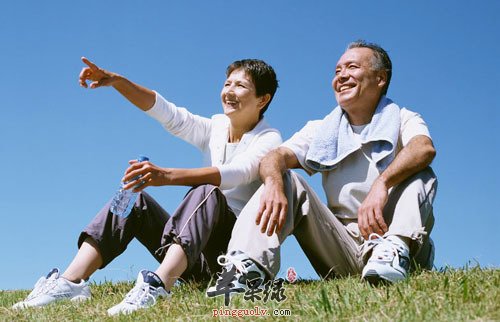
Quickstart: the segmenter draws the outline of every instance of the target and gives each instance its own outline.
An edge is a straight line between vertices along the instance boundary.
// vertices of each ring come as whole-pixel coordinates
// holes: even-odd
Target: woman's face
[[[259,118],[260,111],[265,105],[263,97],[257,97],[254,83],[244,70],[240,68],[233,71],[227,78],[221,92],[221,99],[224,112],[231,120],[244,121],[244,120],[253,121],[258,120]]]

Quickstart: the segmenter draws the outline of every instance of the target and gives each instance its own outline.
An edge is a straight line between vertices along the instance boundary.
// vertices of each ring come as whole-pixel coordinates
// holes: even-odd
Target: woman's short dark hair
[[[384,70],[387,74],[387,81],[382,91],[382,95],[386,95],[390,82],[392,75],[392,63],[390,58],[388,54],[382,47],[375,43],[367,42],[363,40],[358,40],[353,42],[348,45],[347,50],[355,48],[368,48],[372,50],[374,54],[373,67],[376,70]]]
[[[243,69],[245,72],[251,79],[256,89],[256,94],[258,98],[270,93],[271,98],[269,101],[260,112],[260,118],[262,118],[264,113],[267,109],[271,102],[278,87],[278,81],[274,69],[262,60],[254,59],[242,59],[234,62],[227,67],[226,76],[227,78],[234,71],[238,69]]]

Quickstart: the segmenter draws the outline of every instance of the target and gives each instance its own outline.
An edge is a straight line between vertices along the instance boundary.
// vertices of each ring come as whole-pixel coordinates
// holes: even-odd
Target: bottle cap
[[[141,155],[140,155],[137,160],[140,162],[147,161],[149,161],[149,158],[147,156]]]

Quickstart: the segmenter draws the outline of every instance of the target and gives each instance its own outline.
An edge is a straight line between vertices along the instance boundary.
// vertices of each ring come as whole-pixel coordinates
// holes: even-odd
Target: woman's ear
[[[258,108],[261,109],[265,107],[270,101],[271,99],[271,95],[268,93],[258,98],[260,99]]]

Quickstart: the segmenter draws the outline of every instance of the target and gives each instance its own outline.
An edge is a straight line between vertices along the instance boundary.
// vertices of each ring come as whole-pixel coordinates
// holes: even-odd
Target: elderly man
[[[303,128],[278,148],[268,153],[260,163],[260,175],[264,183],[244,208],[233,230],[227,254],[219,257],[218,262],[225,267],[222,273],[233,271],[234,278],[228,279],[226,274],[207,290],[208,297],[220,294],[217,290],[230,288],[234,292],[244,292],[246,280],[258,278],[273,278],[280,269],[279,247],[288,235],[294,234],[317,273],[322,277],[344,276],[358,274],[371,283],[396,282],[405,278],[410,267],[433,268],[434,246],[429,236],[434,222],[432,203],[435,195],[437,183],[435,175],[429,166],[436,153],[426,125],[420,115],[405,108],[401,108],[385,96],[390,82],[392,63],[386,51],[376,44],[358,41],[350,44],[337,63],[332,85],[339,106],[322,120],[308,122]],[[303,178],[288,169],[301,168],[310,174],[321,172],[327,200],[326,206]]]

